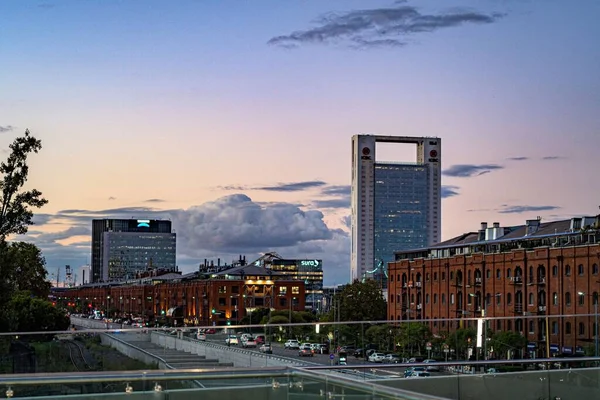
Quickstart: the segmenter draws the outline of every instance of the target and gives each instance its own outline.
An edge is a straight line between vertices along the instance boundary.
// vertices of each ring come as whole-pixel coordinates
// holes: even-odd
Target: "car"
[[[299,355],[300,357],[304,356],[308,356],[312,357],[314,356],[314,352],[312,349],[310,344],[306,343],[299,347]]]
[[[329,346],[326,344],[317,344],[315,348],[315,352],[322,354],[329,354]]]
[[[406,378],[421,378],[430,377],[430,373],[425,371],[415,371],[410,374],[411,375],[406,376]]]
[[[259,344],[263,344],[267,341],[266,340],[264,335],[257,335],[256,334],[255,339],[258,345]]]
[[[400,362],[400,357],[394,354],[390,353],[385,356],[384,362],[389,364],[396,363],[396,364]]]
[[[228,345],[236,345],[239,343],[238,340],[237,336],[234,335],[230,335],[225,339],[225,343]]]
[[[272,354],[272,348],[270,344],[264,344],[260,346],[259,351],[263,353],[270,354]]]
[[[369,362],[377,363],[381,363],[383,362],[385,358],[385,354],[375,352],[371,354],[368,359]]]
[[[202,341],[206,341],[206,334],[204,333],[197,333],[196,337],[198,341],[199,340]]]
[[[438,361],[431,359],[427,359],[422,362],[428,364],[431,364],[426,366],[426,370],[429,372],[440,372],[440,366],[434,364]]]
[[[257,343],[255,339],[251,337],[249,337],[242,341],[242,346],[245,348],[255,348],[257,347]]]
[[[299,349],[300,347],[298,340],[292,339],[288,339],[284,344],[284,348],[287,349]]]
[[[411,368],[407,368],[404,372],[404,377],[407,378],[413,375],[413,374],[426,373],[427,373],[426,369],[423,367],[409,367]]]

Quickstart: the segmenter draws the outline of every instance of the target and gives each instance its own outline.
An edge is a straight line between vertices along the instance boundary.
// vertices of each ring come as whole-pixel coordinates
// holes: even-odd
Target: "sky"
[[[441,137],[443,174],[442,239],[477,229],[483,221],[515,226],[539,215],[545,221],[599,213],[600,190],[596,184],[600,143],[600,2],[593,0],[555,0],[283,1],[275,0],[232,1],[2,0],[0,6],[0,156],[6,156],[9,143],[27,129],[43,142],[43,151],[31,157],[28,187],[41,190],[50,203],[38,211],[27,235],[13,239],[33,241],[43,250],[50,274],[67,264],[77,268],[89,262],[91,219],[109,217],[170,218],[178,237],[178,265],[182,271],[193,271],[204,258],[236,259],[240,253],[254,260],[261,252],[276,251],[285,258],[323,258],[326,285],[345,283],[350,278],[349,197],[352,134],[369,134]],[[378,148],[378,158],[387,161],[415,161],[414,147]]]

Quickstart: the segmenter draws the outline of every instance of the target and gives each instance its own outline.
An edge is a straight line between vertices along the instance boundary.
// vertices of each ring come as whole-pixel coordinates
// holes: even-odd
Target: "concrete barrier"
[[[442,376],[422,379],[408,379],[404,378],[396,379],[378,380],[378,384],[415,392],[451,399],[475,399],[498,400],[512,399],[527,400],[552,399],[591,399],[600,397],[600,368],[587,368],[584,369],[533,371],[492,374]]]
[[[283,366],[293,366],[298,367],[318,364],[296,359],[266,354],[232,346],[230,347],[210,342],[200,341],[187,337],[179,338],[159,332],[154,331],[150,333],[151,342],[168,349],[175,349],[210,358],[217,359],[222,363],[231,363],[236,367],[260,367]]]

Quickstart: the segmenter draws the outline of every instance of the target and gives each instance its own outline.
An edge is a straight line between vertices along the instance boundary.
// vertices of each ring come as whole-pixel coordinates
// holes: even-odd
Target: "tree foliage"
[[[5,241],[7,237],[13,234],[25,234],[28,230],[28,226],[32,224],[33,213],[31,208],[39,208],[48,203],[39,190],[34,189],[28,190],[22,190],[28,178],[29,173],[28,158],[31,153],[37,153],[42,149],[41,141],[30,135],[27,129],[22,137],[17,137],[9,147],[11,151],[6,161],[0,163],[0,172],[3,176],[0,180],[0,241]]]
[[[339,294],[336,294],[334,301],[334,310],[339,307],[338,313],[339,321],[380,321],[386,319],[387,311],[387,305],[382,292],[378,284],[375,280],[366,280],[362,282],[356,279],[352,284],[346,285]]]
[[[51,284],[47,280],[47,271],[45,267],[45,260],[39,248],[32,243],[20,242],[13,242],[9,243],[3,242],[0,245],[0,263],[3,269],[4,294],[10,294],[22,291],[27,291],[37,297],[46,299],[50,291]]]
[[[11,332],[53,331],[67,330],[70,324],[70,320],[66,315],[65,310],[55,307],[46,299],[37,298],[32,296],[30,292],[22,291],[13,295],[5,307],[4,329]]]
[[[511,331],[500,331],[498,332],[494,332],[490,340],[488,348],[489,350],[493,349],[494,354],[494,358],[502,359],[507,358],[508,353],[510,350],[513,354],[517,353],[525,347],[527,343],[527,339],[519,333]]]

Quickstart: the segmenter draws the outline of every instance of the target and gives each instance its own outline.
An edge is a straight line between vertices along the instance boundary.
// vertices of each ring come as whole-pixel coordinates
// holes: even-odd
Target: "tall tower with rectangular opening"
[[[421,137],[354,135],[352,141],[351,230],[351,280],[369,278],[380,280],[386,288],[387,278],[387,263],[393,260],[395,251],[428,247],[440,241],[441,227],[441,139],[434,137]],[[376,143],[412,144],[416,146],[417,162],[376,161]]]

